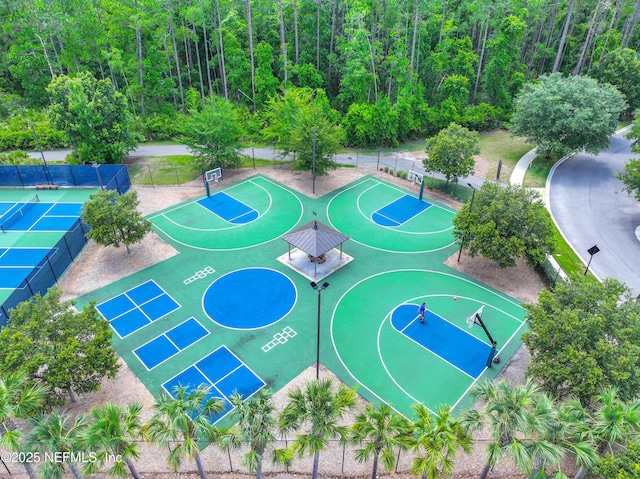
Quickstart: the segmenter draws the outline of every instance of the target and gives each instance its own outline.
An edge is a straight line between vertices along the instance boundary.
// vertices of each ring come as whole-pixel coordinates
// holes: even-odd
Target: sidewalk
[[[518,185],[523,186],[524,178],[528,168],[533,160],[535,159],[537,153],[535,148],[528,152],[520,158],[515,166],[510,178],[510,184],[514,185]]]

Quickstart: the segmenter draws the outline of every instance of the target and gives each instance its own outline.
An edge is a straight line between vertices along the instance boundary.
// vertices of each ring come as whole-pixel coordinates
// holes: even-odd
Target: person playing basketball
[[[420,318],[420,322],[423,323],[424,323],[426,308],[426,304],[427,303],[423,302],[419,309]]]

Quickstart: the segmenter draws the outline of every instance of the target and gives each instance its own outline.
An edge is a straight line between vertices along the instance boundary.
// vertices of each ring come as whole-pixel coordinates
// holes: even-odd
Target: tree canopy
[[[534,266],[542,263],[546,255],[551,252],[554,244],[553,237],[553,224],[537,192],[517,185],[506,186],[491,182],[485,182],[479,190],[472,196],[473,202],[466,203],[454,218],[454,236],[463,248],[468,248],[470,257],[474,257],[479,254],[495,262],[502,268],[515,266],[517,258],[525,258],[528,264]]]
[[[48,387],[48,404],[60,404],[65,402],[65,397],[75,401],[75,394],[83,394],[97,390],[103,378],[113,378],[119,367],[114,349],[111,345],[111,329],[92,304],[77,312],[72,308],[73,301],[61,301],[62,291],[54,286],[44,297],[37,294],[28,301],[21,303],[11,311],[7,325],[0,330],[0,340],[4,346],[0,350],[0,374],[23,370],[30,380]]]
[[[238,168],[241,163],[241,141],[242,131],[239,113],[236,107],[228,101],[218,97],[212,97],[201,110],[194,110],[191,116],[185,120],[183,141],[195,155],[196,162],[203,172],[217,167],[226,168]]]
[[[135,148],[137,141],[132,131],[133,127],[124,95],[117,91],[110,80],[96,80],[90,72],[82,72],[73,77],[63,75],[54,77],[47,88],[51,102],[49,112],[52,123],[68,137],[69,146],[74,147],[74,153],[83,163],[118,163],[130,151]]]
[[[526,374],[537,381],[545,391],[560,399],[574,396],[587,406],[605,387],[616,386],[622,399],[636,398],[640,382],[640,303],[631,299],[630,291],[626,286],[614,279],[606,279],[603,283],[586,281],[576,277],[569,283],[559,283],[553,291],[541,290],[537,304],[526,304],[529,331],[523,335],[523,341],[531,352],[532,358]]]
[[[104,190],[90,196],[89,200],[84,205],[82,209],[82,219],[90,228],[87,237],[102,245],[119,247],[124,244],[129,255],[130,251],[129,246],[140,241],[151,229],[151,222],[143,218],[137,208],[139,203],[136,191],[130,191],[121,195],[115,190]]]
[[[542,76],[536,83],[528,83],[523,86],[515,101],[515,110],[510,123],[510,130],[513,135],[524,137],[526,141],[536,146],[541,156],[559,158],[565,155],[583,150],[595,154],[609,146],[609,138],[616,130],[619,117],[626,108],[626,103],[620,92],[610,85],[602,84],[591,78],[583,76],[566,76],[556,73]]]
[[[447,128],[439,132],[438,135],[428,140],[426,150],[428,157],[422,161],[427,172],[434,171],[442,173],[448,182],[457,182],[458,178],[473,175],[475,162],[473,156],[480,153],[478,134],[452,122]]]
[[[633,114],[640,106],[640,60],[637,53],[633,50],[629,48],[619,48],[605,54],[602,59],[594,68],[590,75],[602,83],[607,83],[612,85],[617,88],[620,93],[622,93],[627,104],[625,114]]]
[[[266,124],[261,134],[265,140],[273,143],[279,154],[283,158],[289,155],[295,154],[297,159],[294,168],[307,171],[314,169],[317,175],[324,175],[328,170],[338,168],[333,157],[341,148],[342,134],[341,128],[336,124],[337,112],[330,107],[324,91],[307,88],[290,88],[284,92],[283,96],[270,99],[263,117]]]

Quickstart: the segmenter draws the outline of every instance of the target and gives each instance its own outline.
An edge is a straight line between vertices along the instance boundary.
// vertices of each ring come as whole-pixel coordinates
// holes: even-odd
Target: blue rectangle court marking
[[[119,336],[123,338],[151,323],[150,320],[138,309],[134,309],[111,321],[110,324]]]
[[[196,363],[196,365],[201,372],[213,383],[218,381],[243,364],[231,351],[224,346],[222,346],[201,360]]]
[[[11,231],[29,231],[34,224],[43,216],[44,216],[53,205],[52,203],[32,203],[28,210],[21,213],[16,212],[15,217],[8,216],[3,219],[3,227]],[[6,222],[10,222],[7,226]],[[23,207],[26,204],[22,204]]]
[[[111,321],[125,313],[130,311],[135,308],[135,304],[126,296],[121,294],[97,305],[96,308],[107,321]]]
[[[124,292],[133,301],[138,305],[140,305],[155,298],[166,292],[154,281],[150,280]]]
[[[244,364],[214,385],[227,397],[236,392],[246,399],[251,396],[261,388],[265,386],[265,382],[261,379]]]
[[[18,267],[14,268],[10,267],[0,267],[0,289],[16,289],[20,287],[23,282],[34,269],[34,267]]]
[[[146,344],[135,349],[133,352],[144,365],[150,370],[179,352],[177,347],[163,335],[161,335]]]
[[[74,223],[78,221],[78,217],[72,217],[68,216],[62,217],[56,217],[44,216],[39,219],[36,223],[31,226],[30,231],[66,231],[70,230]]]
[[[163,387],[169,394],[174,395],[174,389],[177,387],[186,387],[188,391],[195,389],[204,383],[208,386],[213,386],[202,374],[196,367],[192,365],[180,373],[164,383]]]
[[[392,314],[391,324],[394,328],[415,342],[421,345],[457,368],[474,378],[480,377],[485,368],[491,347],[474,336],[452,324],[433,312],[427,310],[424,323],[420,323],[417,312],[418,305],[406,304],[395,309]]]
[[[57,203],[48,211],[47,216],[69,216],[80,217],[83,204],[81,203]]]
[[[42,262],[42,261],[51,250],[47,248],[9,248],[0,258],[0,266],[20,267],[29,266],[36,266]]]
[[[2,219],[2,218],[5,214],[11,210],[16,207],[16,203],[2,202],[0,202],[0,223]]]
[[[408,221],[433,205],[425,201],[421,200],[409,195],[405,195],[381,208],[372,214],[372,221],[383,226],[396,227]]]
[[[195,318],[191,318],[166,332],[165,335],[181,350],[182,350],[209,334],[209,333]]]
[[[159,319],[180,308],[180,305],[167,294],[163,294],[139,306],[140,309],[153,321]]]
[[[235,224],[244,224],[257,218],[259,215],[254,209],[223,192],[219,192],[209,197],[200,199],[196,202],[226,221]]]

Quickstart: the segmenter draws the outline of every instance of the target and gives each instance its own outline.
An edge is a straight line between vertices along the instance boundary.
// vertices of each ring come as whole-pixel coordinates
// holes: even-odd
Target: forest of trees
[[[178,116],[201,107],[210,96],[217,95],[243,107],[248,136],[259,134],[264,122],[259,114],[271,99],[292,87],[323,89],[344,130],[346,143],[355,146],[392,146],[407,139],[431,136],[454,122],[476,131],[495,128],[511,118],[514,97],[524,84],[552,71],[572,75],[592,75],[605,82],[617,70],[609,65],[624,54],[609,60],[609,53],[638,49],[640,10],[639,0],[500,0],[233,0],[6,0],[0,3],[0,130],[21,130],[28,145],[0,143],[0,148],[31,146],[26,121],[44,122],[37,114],[51,102],[46,88],[54,77],[89,72],[99,80],[108,78],[125,97],[141,139],[175,138],[180,132]],[[64,141],[41,125],[40,135],[52,143]]]

